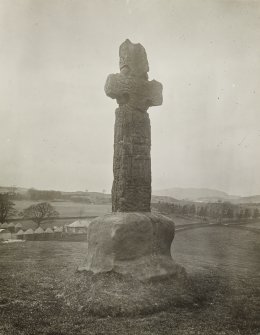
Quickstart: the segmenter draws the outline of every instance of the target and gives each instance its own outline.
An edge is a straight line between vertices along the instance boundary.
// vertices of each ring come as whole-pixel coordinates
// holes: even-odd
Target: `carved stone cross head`
[[[142,112],[146,112],[150,106],[158,106],[162,104],[162,84],[154,80],[148,82],[148,75],[149,67],[146,52],[144,48],[141,44],[133,44],[127,39],[120,47],[119,51],[120,63],[119,61],[120,70],[120,74],[110,74],[107,79],[105,86],[105,94],[113,99],[116,99],[119,106],[127,105],[131,108],[136,109]]]

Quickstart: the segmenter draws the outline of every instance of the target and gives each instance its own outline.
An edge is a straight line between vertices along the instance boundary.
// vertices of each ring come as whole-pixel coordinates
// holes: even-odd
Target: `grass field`
[[[226,335],[258,335],[260,331],[258,317],[260,305],[259,298],[259,260],[260,250],[259,235],[251,232],[221,227],[212,227],[180,232],[176,235],[172,250],[175,260],[185,266],[190,276],[197,299],[196,303],[184,301],[177,306],[173,305],[161,312],[149,315],[141,315],[134,317],[100,317],[84,314],[80,307],[76,308],[63,299],[64,286],[68,287],[73,280],[77,266],[83,262],[86,251],[86,243],[56,242],[31,242],[7,244],[0,244],[0,335],[33,335],[37,334],[58,335],[91,334],[168,335]]]
[[[59,212],[60,216],[58,220],[47,221],[43,221],[42,226],[45,230],[48,227],[58,226],[62,226],[70,223],[76,220],[68,217],[100,216],[112,211],[111,210],[111,205],[103,204],[95,205],[97,204],[86,204],[78,203],[67,201],[60,201],[58,202],[50,202],[55,209]],[[20,212],[31,205],[39,203],[34,201],[20,200],[22,201],[14,201],[16,210]],[[36,229],[38,225],[31,220],[22,220],[21,222],[23,231],[31,228]]]
[[[89,204],[79,203],[67,201],[60,201],[56,202],[50,202],[53,207],[59,212],[60,216],[64,217],[68,217],[70,216],[74,217],[79,216],[97,216],[102,215],[108,212],[111,212],[111,204],[99,204],[101,205]],[[15,205],[15,208],[19,211],[21,211],[26,208],[33,204],[37,204],[38,202],[23,200],[21,201],[14,201]]]

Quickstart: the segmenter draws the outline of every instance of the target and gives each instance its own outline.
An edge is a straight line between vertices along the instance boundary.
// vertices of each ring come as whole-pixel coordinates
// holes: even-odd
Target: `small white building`
[[[89,224],[93,220],[91,219],[86,219],[82,220],[78,220],[71,223],[65,226],[65,231],[68,233],[77,233],[75,234],[87,233]]]
[[[0,232],[0,241],[5,241],[9,239],[11,239],[11,233],[6,229],[2,229],[1,227]]]

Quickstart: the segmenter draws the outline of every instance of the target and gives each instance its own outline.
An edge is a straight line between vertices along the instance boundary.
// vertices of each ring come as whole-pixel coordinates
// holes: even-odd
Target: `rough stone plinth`
[[[88,245],[86,263],[78,270],[84,270],[96,273],[113,271],[118,273],[130,275],[140,280],[144,280],[158,277],[162,277],[176,274],[179,270],[179,266],[175,264],[171,257],[170,250],[171,244],[174,237],[174,223],[168,218],[162,215],[148,212],[144,213],[135,212],[127,213],[122,213],[118,212],[105,215],[105,216],[94,219],[89,226]]]
[[[112,190],[112,212],[149,212],[151,199],[151,159],[150,155],[151,141],[151,133],[150,120],[147,111],[150,106],[157,106],[162,104],[162,85],[155,80],[149,81],[147,73],[149,69],[146,52],[141,44],[134,44],[127,40],[120,46],[119,52],[120,60],[119,64],[121,73],[109,75],[105,85],[105,91],[108,96],[116,100],[120,107],[116,109],[116,116],[114,138],[114,155],[113,168],[114,178]]]

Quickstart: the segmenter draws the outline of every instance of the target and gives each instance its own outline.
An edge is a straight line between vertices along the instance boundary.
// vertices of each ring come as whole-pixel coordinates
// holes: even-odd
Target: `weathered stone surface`
[[[113,166],[114,180],[112,190],[112,214],[93,220],[88,229],[88,246],[86,263],[78,270],[86,270],[95,274],[109,272],[130,275],[137,280],[144,280],[157,277],[176,275],[183,272],[183,268],[173,262],[171,257],[170,250],[174,235],[174,224],[172,220],[162,215],[150,213],[151,191],[151,160],[150,156],[151,140],[151,133],[150,120],[147,111],[150,106],[156,106],[162,104],[162,85],[156,81],[148,81],[148,75],[149,67],[145,50],[140,44],[133,44],[127,39],[120,47],[120,74],[109,74],[105,86],[105,91],[108,96],[117,100],[119,106],[116,110],[116,116],[114,134],[114,157]]]
[[[93,220],[89,227],[87,256],[85,264],[80,270],[92,271],[94,273],[114,271],[118,273],[131,275],[140,280],[144,280],[152,278],[173,275],[179,270],[180,266],[176,265],[172,259],[170,253],[171,244],[174,237],[174,224],[172,220],[160,214],[131,212],[133,213],[111,213]]]
[[[134,211],[146,212],[150,212],[151,190],[151,160],[150,156],[151,138],[150,120],[147,111],[150,106],[162,105],[162,85],[158,82],[154,80],[148,82],[148,75],[149,67],[145,50],[142,45],[132,43],[127,39],[120,47],[119,53],[120,59],[120,74],[109,74],[105,86],[105,91],[108,96],[117,100],[119,107],[116,111],[116,115],[114,141],[114,159],[113,166],[114,180],[112,190],[112,212],[136,212]]]

